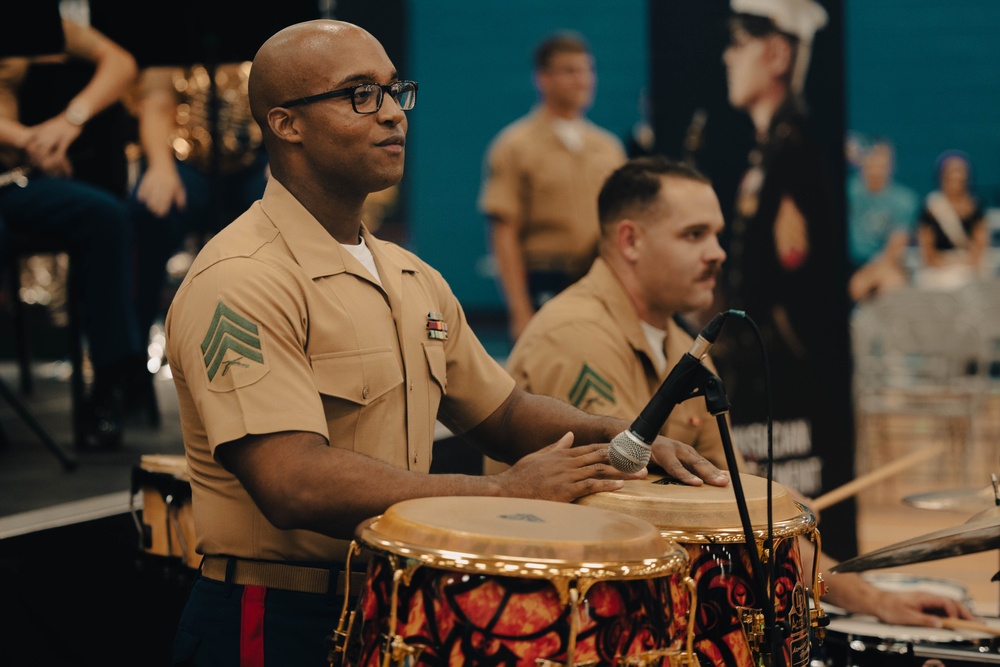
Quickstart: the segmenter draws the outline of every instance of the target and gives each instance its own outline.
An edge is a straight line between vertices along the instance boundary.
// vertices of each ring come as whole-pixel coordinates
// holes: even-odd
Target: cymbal
[[[879,549],[874,551],[845,561],[831,568],[831,572],[854,572],[891,567],[980,552],[1000,547],[1000,507],[993,507],[975,515],[965,523],[958,526],[938,531]]]
[[[903,502],[915,508],[937,510],[947,510],[961,512],[978,512],[996,505],[993,488],[988,486],[981,489],[969,488],[952,489],[943,491],[915,494],[904,497]]]

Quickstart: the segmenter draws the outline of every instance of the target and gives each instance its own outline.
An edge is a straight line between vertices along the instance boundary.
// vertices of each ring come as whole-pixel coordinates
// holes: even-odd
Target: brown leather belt
[[[330,591],[330,570],[322,567],[299,566],[276,562],[258,561],[223,556],[205,555],[201,567],[201,575],[212,580],[240,585],[250,585],[308,593],[325,594]],[[364,587],[366,576],[364,572],[350,572],[350,595],[355,598]],[[345,573],[340,571],[336,587],[336,595],[344,595],[346,580]],[[232,561],[231,575],[227,580],[227,571]]]

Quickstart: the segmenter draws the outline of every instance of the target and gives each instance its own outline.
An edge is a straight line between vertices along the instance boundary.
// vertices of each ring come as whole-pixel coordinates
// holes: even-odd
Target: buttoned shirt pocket
[[[315,355],[310,358],[317,390],[325,397],[331,397],[344,400],[361,406],[368,406],[403,382],[403,376],[395,354],[389,347],[365,350],[354,350],[347,352]]]
[[[439,387],[442,394],[447,394],[447,363],[443,345],[439,344],[425,343],[423,347],[428,366],[430,376]]]
[[[403,387],[403,374],[395,351],[387,347],[313,355],[311,361],[316,387],[321,396],[331,446],[355,451],[399,467],[406,467],[406,447],[399,447],[399,434],[406,433],[406,399]]]

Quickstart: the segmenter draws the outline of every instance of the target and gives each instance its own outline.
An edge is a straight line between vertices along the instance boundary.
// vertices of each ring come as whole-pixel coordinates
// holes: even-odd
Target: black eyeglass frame
[[[286,108],[307,104],[328,99],[350,96],[353,110],[357,113],[364,115],[376,113],[380,110],[386,94],[397,100],[396,95],[401,93],[400,87],[407,85],[413,85],[413,102],[407,110],[412,109],[415,104],[415,99],[418,88],[417,81],[401,80],[389,84],[383,85],[375,83],[363,83],[344,88],[295,99],[285,102],[278,106]],[[371,111],[360,111],[357,107],[355,93],[362,88],[378,89],[378,96],[375,109]]]

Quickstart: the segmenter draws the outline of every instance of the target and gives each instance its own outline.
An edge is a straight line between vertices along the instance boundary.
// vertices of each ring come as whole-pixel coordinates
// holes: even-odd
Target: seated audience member
[[[921,260],[921,265],[914,280],[920,286],[943,289],[959,287],[985,274],[988,270],[987,253],[989,238],[984,212],[979,202],[970,189],[972,166],[968,154],[955,150],[943,153],[937,160],[936,169],[938,188],[927,195],[918,219],[917,236]]]
[[[849,287],[852,300],[857,301],[909,283],[909,274],[905,263],[907,250],[913,237],[919,199],[913,191],[893,180],[894,164],[893,146],[886,140],[876,140],[864,150],[860,158],[860,171],[851,176],[848,183],[848,223],[850,259],[853,271]]]
[[[44,240],[57,240],[72,245],[82,280],[84,331],[94,375],[90,393],[78,413],[78,431],[84,434],[86,446],[117,447],[122,443],[123,396],[136,390],[135,379],[146,370],[132,303],[131,242],[124,199],[108,190],[74,178],[70,152],[87,122],[119,100],[137,75],[137,67],[133,56],[95,29],[66,19],[61,22],[65,40],[63,53],[42,57],[10,57],[0,60],[0,175],[0,215],[11,232]],[[19,98],[20,88],[31,64],[54,59],[64,60],[77,59],[94,64],[93,76],[60,113],[31,127],[21,123],[19,109],[27,101]],[[10,256],[0,258],[0,264],[12,261]],[[151,386],[140,386],[139,391],[152,391]]]
[[[542,306],[513,347],[506,366],[520,388],[533,393],[549,395],[590,412],[635,420],[682,355],[691,349],[693,338],[675,322],[676,315],[708,309],[713,304],[715,283],[726,255],[717,238],[725,228],[722,211],[710,181],[696,170],[662,157],[642,157],[632,159],[609,177],[599,194],[600,254],[587,275]],[[953,599],[926,592],[895,593],[877,589],[857,574],[828,575],[829,591],[824,600],[856,613],[869,613],[888,623],[940,626],[940,614],[970,618],[971,612]],[[706,410],[704,398],[698,397],[680,403],[671,412],[660,434],[688,443],[719,467],[727,467],[717,421]],[[812,548],[803,537],[801,546],[806,572],[811,571]],[[821,553],[821,569],[828,570],[837,562]],[[714,372],[710,357],[702,362]],[[738,465],[744,464],[735,452]]]
[[[141,71],[130,105],[138,121],[141,156],[139,177],[131,195],[130,211],[136,248],[136,309],[140,334],[148,338],[151,327],[166,313],[164,291],[168,259],[181,250],[192,233],[208,237],[262,196],[267,178],[267,162],[259,128],[253,123],[247,98],[247,82],[251,63],[221,63],[214,69],[216,109],[211,113],[211,72],[201,64],[189,67],[150,67]]]

